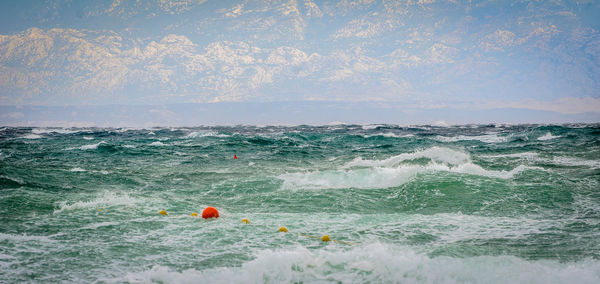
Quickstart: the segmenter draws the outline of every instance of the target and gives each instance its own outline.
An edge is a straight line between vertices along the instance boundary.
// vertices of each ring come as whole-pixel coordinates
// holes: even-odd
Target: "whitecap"
[[[86,170],[82,168],[76,167],[69,170],[71,172],[86,172]]]
[[[78,130],[63,128],[34,128],[33,130],[32,128],[32,133],[39,134],[48,134],[52,133],[65,134],[71,134],[80,132],[85,131],[89,131],[87,130]]]
[[[412,134],[399,135],[395,133],[389,132],[385,132],[383,133],[378,133],[366,135],[363,135],[364,138],[376,137],[379,136],[389,138],[405,138],[414,137],[414,135]]]
[[[537,139],[537,140],[542,141],[544,141],[554,139],[561,137],[562,136],[554,136],[549,132],[548,131],[545,135],[538,138]]]
[[[283,181],[280,189],[330,189],[353,188],[368,189],[396,187],[408,182],[418,174],[422,173],[445,172],[482,176],[491,178],[510,179],[526,170],[539,168],[520,165],[510,170],[503,170],[497,171],[485,169],[478,165],[469,162],[453,166],[432,162],[426,165],[402,165],[394,167],[382,167],[360,168],[354,169],[290,173],[279,175],[278,178]]]
[[[600,168],[600,160],[589,160],[578,158],[572,157],[554,156],[552,162],[559,165],[570,166],[583,166],[593,168]]]
[[[28,235],[24,234],[18,235],[2,233],[0,231],[0,240],[19,241],[33,241],[40,242],[38,241],[48,242],[52,242],[55,241],[51,239],[46,236],[42,236]]]
[[[414,152],[401,154],[382,160],[364,160],[359,157],[337,169],[331,170],[288,173],[277,176],[282,182],[281,189],[327,189],[356,188],[367,189],[396,187],[408,182],[417,175],[423,173],[446,172],[482,176],[491,178],[510,179],[526,170],[541,168],[519,165],[510,170],[488,170],[472,162],[469,154],[460,151],[442,147],[432,147],[427,149]],[[424,164],[411,164],[402,162],[423,158],[431,160]]]
[[[444,147],[432,147],[427,149],[418,151],[411,153],[404,153],[382,160],[363,160],[361,156],[343,166],[343,168],[360,167],[394,166],[404,161],[422,158],[427,158],[436,161],[455,165],[464,163],[470,161],[470,155],[466,153],[456,150]]]
[[[27,134],[21,137],[24,139],[39,139],[43,137],[41,136],[36,134],[30,133],[31,134]]]
[[[539,154],[535,152],[523,152],[519,153],[504,154],[492,155],[481,155],[478,157],[485,158],[524,158],[528,160],[531,160],[539,156]]]
[[[97,149],[99,145],[103,144],[107,144],[106,143],[105,141],[101,141],[95,144],[84,145],[79,147],[73,148],[67,148],[67,150],[79,149],[82,150],[93,150]]]
[[[159,141],[156,141],[149,144],[151,146],[165,146],[167,145]]]
[[[360,127],[364,130],[369,130],[376,129],[376,128],[385,126],[386,125],[378,124],[372,124],[368,125],[363,125]]]
[[[510,136],[500,136],[495,133],[487,133],[489,134],[474,136],[461,135],[448,137],[446,136],[437,136],[433,139],[443,142],[450,142],[467,141],[471,141],[475,140],[480,141],[486,143],[499,143],[508,142]]]
[[[101,222],[97,223],[93,223],[86,226],[82,227],[82,229],[97,229],[103,227],[119,225],[121,223],[115,222]]]
[[[93,199],[85,201],[82,200],[78,201],[63,201],[58,203],[58,208],[54,210],[54,214],[67,210],[85,209],[101,207],[106,207],[120,205],[133,205],[138,201],[134,198],[133,198],[126,194],[117,194],[110,192],[106,192]]]
[[[213,131],[194,131],[182,137],[184,139],[189,139],[205,137],[217,137],[221,138],[230,137],[230,135],[220,133]]]
[[[157,264],[150,269],[140,272],[131,272],[119,277],[119,281],[138,283],[190,283],[205,282],[228,283],[258,283],[325,282],[396,283],[561,283],[598,283],[600,279],[600,262],[592,259],[576,262],[563,263],[552,260],[527,260],[512,256],[490,256],[456,257],[443,256],[433,257],[421,252],[415,251],[412,247],[377,242],[356,246],[345,250],[333,249],[334,244],[323,249],[311,250],[300,245],[289,248],[260,250],[255,253],[253,259],[244,263],[239,267],[220,267],[201,270],[191,269],[179,271]]]

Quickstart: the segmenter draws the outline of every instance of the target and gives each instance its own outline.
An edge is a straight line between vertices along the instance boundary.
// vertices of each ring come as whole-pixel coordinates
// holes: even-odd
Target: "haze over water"
[[[598,283],[600,279],[600,127],[596,124],[563,125],[472,125],[451,127],[376,125],[348,125],[284,127],[264,126],[127,129],[123,128],[0,128],[0,279],[9,283],[20,282],[161,282],[194,283],[199,281],[269,283],[287,282],[482,283]],[[207,220],[189,215],[211,205],[220,210],[221,218]],[[338,242],[322,242],[319,238],[326,234]],[[281,225],[290,229],[287,233],[276,232]],[[166,209],[167,217],[157,213]],[[239,222],[247,217],[249,224]]]

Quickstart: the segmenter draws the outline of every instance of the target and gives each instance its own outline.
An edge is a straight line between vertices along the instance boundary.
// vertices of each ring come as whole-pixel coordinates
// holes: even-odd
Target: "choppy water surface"
[[[361,282],[450,283],[458,282],[497,283],[600,283],[600,128],[599,124],[551,126],[529,125],[504,126],[402,127],[387,125],[354,125],[279,127],[218,127],[127,129],[0,128],[0,282],[200,282]],[[221,218],[210,220],[189,216],[209,205],[220,209]],[[325,234],[340,242],[323,243],[317,238]],[[279,226],[287,226],[289,233],[277,233]],[[250,225],[239,222],[248,217]],[[157,214],[166,209],[168,216]]]

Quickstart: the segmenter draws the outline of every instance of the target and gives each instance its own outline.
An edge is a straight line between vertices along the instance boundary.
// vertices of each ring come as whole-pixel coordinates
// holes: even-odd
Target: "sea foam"
[[[549,132],[548,131],[545,135],[538,138],[536,139],[542,141],[549,140],[559,138],[562,136],[555,136],[553,135]]]
[[[102,145],[107,143],[104,141],[100,141],[100,142],[93,144],[85,145],[78,147],[73,147],[65,149],[66,150],[72,150],[76,149],[83,150],[94,150],[98,148],[98,146]]]
[[[557,261],[529,261],[513,256],[481,256],[462,258],[456,258],[444,256],[432,257],[414,250],[411,247],[375,242],[370,244],[356,246],[347,250],[322,249],[312,250],[299,245],[295,247],[280,249],[269,249],[257,251],[253,259],[245,263],[240,267],[222,267],[203,270],[189,269],[179,272],[160,265],[155,265],[149,270],[127,274],[121,279],[127,282],[140,283],[161,282],[192,283],[203,282],[226,283],[279,283],[302,282],[334,282],[389,283],[517,283],[598,283],[600,279],[600,262],[591,259],[573,263],[561,263]]]
[[[435,139],[442,142],[449,142],[468,141],[477,140],[486,143],[499,143],[508,142],[510,137],[508,136],[500,136],[496,133],[488,133],[484,135],[470,136],[465,135],[451,136],[437,136]]]
[[[418,174],[423,173],[431,173],[440,171],[482,176],[492,178],[509,179],[526,170],[539,168],[522,165],[517,166],[510,170],[488,170],[472,162],[469,154],[453,149],[442,147],[434,147],[410,153],[405,153],[381,160],[365,160],[359,157],[344,165],[340,169],[279,174],[278,178],[283,181],[280,189],[326,189],[349,188],[360,188],[367,189],[396,187],[408,182]],[[430,160],[426,165],[414,164],[407,164],[403,162],[423,158]]]
[[[131,205],[135,204],[137,200],[133,198],[126,194],[117,194],[110,192],[106,192],[93,199],[85,201],[77,201],[73,202],[69,201],[63,201],[58,203],[58,208],[54,210],[54,214],[60,213],[67,210],[83,209],[96,208],[101,206],[106,207],[118,205]]]

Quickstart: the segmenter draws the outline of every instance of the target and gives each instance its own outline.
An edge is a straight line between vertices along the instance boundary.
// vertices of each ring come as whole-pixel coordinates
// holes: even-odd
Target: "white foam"
[[[39,134],[48,134],[52,133],[65,134],[71,134],[86,131],[90,131],[88,130],[80,129],[78,130],[62,128],[34,128],[33,130],[32,128],[32,133]]]
[[[401,185],[407,182],[418,173],[423,171],[423,168],[419,166],[403,166],[396,168],[370,168],[335,171],[320,171],[301,173],[291,173],[278,176],[283,182],[281,189],[327,189],[350,188],[361,188],[365,189],[376,188],[387,188]]]
[[[593,168],[600,168],[600,160],[587,160],[579,158],[571,157],[554,156],[552,161],[553,163],[566,166],[583,166]]]
[[[382,160],[363,160],[360,156],[337,170],[314,171],[283,174],[277,177],[283,181],[280,189],[324,189],[357,188],[367,189],[396,187],[408,182],[419,173],[448,172],[482,176],[491,178],[510,179],[516,175],[528,169],[539,169],[541,168],[519,165],[510,170],[488,170],[472,162],[468,154],[460,151],[442,147],[434,147],[410,153],[405,153]],[[407,164],[403,162],[422,158],[429,159],[428,164]]]
[[[13,177],[2,175],[0,175],[1,178],[7,179],[17,183],[21,185],[25,184],[24,180],[21,178],[17,177]]]
[[[103,144],[107,144],[106,143],[105,141],[101,141],[95,144],[84,145],[79,147],[73,147],[65,149],[66,150],[72,150],[76,149],[85,150],[93,150],[97,149],[99,145]]]
[[[136,283],[196,283],[200,282],[215,283],[290,283],[294,282],[391,283],[570,283],[598,283],[600,279],[600,262],[591,259],[578,262],[562,263],[555,261],[529,261],[511,256],[485,256],[458,258],[444,256],[438,257],[430,257],[423,253],[417,252],[409,247],[376,242],[365,245],[357,246],[347,250],[335,249],[335,244],[320,249],[310,250],[301,246],[275,250],[263,250],[256,252],[253,260],[243,263],[241,267],[221,267],[202,270],[190,269],[179,272],[157,264],[152,269],[136,273],[128,273],[120,281]]]
[[[165,146],[167,145],[159,141],[156,141],[149,144],[151,146]]]
[[[217,132],[211,131],[194,131],[182,137],[185,139],[188,139],[204,137],[218,137],[222,138],[226,137],[230,137],[230,135],[225,134],[221,134]]]
[[[95,137],[84,136],[83,139],[88,140],[93,140],[94,138]]]
[[[39,139],[43,137],[41,136],[36,134],[30,133],[31,134],[27,134],[23,136],[22,137],[22,138],[27,139]]]
[[[382,160],[363,160],[361,156],[343,166],[343,168],[360,167],[369,167],[394,166],[404,161],[422,158],[427,158],[439,162],[455,165],[465,163],[470,161],[470,156],[463,152],[443,147],[432,147],[427,149],[414,152],[415,153],[405,153]]]
[[[76,167],[69,170],[71,172],[86,172],[86,170],[82,168]]]
[[[496,133],[489,133],[485,135],[474,136],[470,136],[462,135],[448,137],[446,136],[437,136],[435,139],[442,142],[447,142],[468,141],[477,140],[486,143],[497,143],[508,142],[509,138],[508,136],[500,136]]]
[[[562,136],[554,136],[549,132],[548,131],[545,135],[538,138],[536,139],[542,141],[554,139],[561,137]]]
[[[364,130],[370,130],[378,128],[376,127],[381,127],[386,125],[378,124],[373,124],[371,125],[363,125],[360,127]]]
[[[66,210],[87,209],[91,208],[106,207],[120,205],[131,205],[135,204],[137,200],[125,194],[117,194],[110,192],[106,192],[93,199],[85,201],[74,201],[76,202],[64,201],[58,203],[58,208],[54,210],[54,214],[56,214]]]
[[[101,222],[99,223],[93,223],[86,226],[82,227],[82,229],[97,229],[103,227],[118,225],[121,223],[115,222]]]
[[[283,181],[281,189],[329,189],[352,188],[370,189],[379,188],[386,188],[399,186],[408,182],[418,174],[423,173],[431,173],[440,171],[482,176],[491,178],[510,179],[522,172],[529,169],[539,169],[539,168],[520,165],[511,170],[505,171],[486,170],[480,166],[470,162],[453,166],[432,162],[426,165],[402,165],[394,167],[381,167],[350,169],[293,173],[284,174],[277,177]]]
[[[0,240],[19,241],[33,241],[40,242],[38,241],[48,242],[52,242],[55,241],[51,239],[46,236],[40,236],[21,234],[23,235],[17,235],[2,233],[0,231]]]
[[[136,148],[136,146],[128,144],[123,145],[122,147],[131,149]]]
[[[399,135],[395,133],[389,132],[384,132],[382,133],[378,133],[366,135],[363,135],[364,138],[376,137],[379,136],[389,138],[405,138],[414,137],[414,135],[412,134]]]
[[[537,157],[539,156],[539,154],[535,152],[523,152],[519,153],[504,154],[494,155],[482,155],[478,157],[487,158],[524,158],[528,160],[532,160]]]

